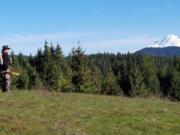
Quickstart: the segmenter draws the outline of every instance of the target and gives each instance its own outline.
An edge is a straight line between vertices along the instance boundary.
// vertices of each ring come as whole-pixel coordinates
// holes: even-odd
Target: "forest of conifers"
[[[12,70],[20,72],[21,74],[19,77],[13,76],[12,83],[12,90],[17,89],[21,90],[28,89],[40,89],[52,91],[70,92],[89,93],[95,94],[114,95],[122,95],[131,97],[136,96],[144,97],[149,96],[165,97],[174,100],[180,100],[180,58],[176,57],[165,57],[145,56],[137,54],[117,54],[103,53],[88,55],[86,55],[84,50],[80,47],[74,48],[72,50],[68,56],[64,56],[61,47],[58,45],[48,44],[48,42],[45,42],[44,48],[38,50],[35,56],[25,56],[22,54],[16,55],[13,53],[11,53],[12,60],[13,58]]]

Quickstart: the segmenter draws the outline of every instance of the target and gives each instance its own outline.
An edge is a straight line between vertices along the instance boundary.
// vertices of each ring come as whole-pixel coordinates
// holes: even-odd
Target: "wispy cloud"
[[[72,48],[77,46],[77,41],[80,40],[81,42],[81,46],[86,49],[87,54],[88,53],[107,52],[115,52],[113,53],[120,52],[125,53],[129,51],[130,52],[137,50],[150,45],[151,44],[157,39],[153,38],[152,38],[145,35],[134,36],[130,36],[125,38],[121,38],[116,35],[113,38],[113,35],[109,36],[108,31],[106,35],[104,32],[67,32],[63,33],[58,33],[42,34],[26,35],[14,34],[10,36],[6,37],[1,37],[0,40],[0,44],[9,44],[13,49],[16,53],[21,52],[28,54],[30,53],[35,54],[38,48],[42,47],[44,43],[45,40],[51,41],[54,43],[60,43],[62,47],[65,54],[68,54]]]
[[[57,40],[68,38],[74,37],[73,36],[76,34],[72,33],[50,33],[48,34],[40,34],[28,35],[12,34],[11,36],[7,37],[2,37],[1,40],[0,38],[1,42],[13,44],[18,44],[30,42],[35,42],[45,40],[55,40],[59,39]]]
[[[93,52],[93,50],[96,52],[103,52],[101,51],[108,52],[123,52],[121,53],[133,52],[144,47],[146,47],[157,39],[153,38],[152,38],[145,35],[141,35],[139,36],[135,36],[124,38],[109,39],[105,39],[100,41],[94,42],[90,42],[84,43],[84,45],[86,48],[90,48]]]

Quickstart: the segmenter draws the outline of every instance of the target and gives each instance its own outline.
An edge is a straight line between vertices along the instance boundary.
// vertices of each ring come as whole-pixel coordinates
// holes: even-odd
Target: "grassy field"
[[[149,99],[143,99],[133,98],[133,99],[122,97],[94,96],[95,95],[72,94],[53,93],[38,91],[14,91],[16,92],[5,93],[7,94],[0,93],[0,135],[180,135],[180,103],[176,102],[176,103],[153,98]]]

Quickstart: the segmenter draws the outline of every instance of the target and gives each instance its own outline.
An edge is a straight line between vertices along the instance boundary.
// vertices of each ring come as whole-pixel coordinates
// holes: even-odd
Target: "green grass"
[[[8,93],[0,93],[0,135],[180,135],[180,103],[167,101],[153,98],[146,99],[134,98],[116,97],[100,96],[77,94],[71,94],[53,93],[38,91],[15,91]]]

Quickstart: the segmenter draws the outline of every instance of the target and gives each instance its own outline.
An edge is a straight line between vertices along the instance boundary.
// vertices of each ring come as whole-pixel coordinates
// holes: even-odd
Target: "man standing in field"
[[[11,77],[10,74],[10,65],[12,62],[10,57],[8,53],[9,53],[10,48],[6,45],[2,47],[2,59],[1,57],[2,61],[1,69],[2,77],[2,92],[8,92],[10,88]]]

